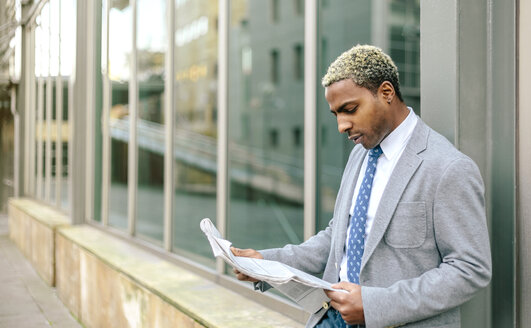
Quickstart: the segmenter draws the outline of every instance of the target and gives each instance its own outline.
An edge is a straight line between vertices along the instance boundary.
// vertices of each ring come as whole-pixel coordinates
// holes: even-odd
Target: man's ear
[[[384,81],[380,86],[378,89],[378,95],[382,97],[385,102],[389,104],[391,103],[395,96],[395,91],[393,85],[388,81]]]

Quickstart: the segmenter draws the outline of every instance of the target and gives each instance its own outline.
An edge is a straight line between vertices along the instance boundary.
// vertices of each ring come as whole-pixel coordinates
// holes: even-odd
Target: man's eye
[[[358,109],[358,106],[356,106],[348,110],[348,112],[353,113]]]

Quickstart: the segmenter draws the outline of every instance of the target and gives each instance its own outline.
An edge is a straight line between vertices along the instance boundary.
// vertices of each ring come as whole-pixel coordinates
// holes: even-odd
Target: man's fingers
[[[230,248],[232,252],[235,256],[246,257],[263,259],[263,256],[257,251],[253,249],[242,249],[236,248],[231,246]]]
[[[341,281],[343,282],[340,282],[331,286],[333,288],[337,289],[341,289],[345,290],[349,292],[356,290],[359,286],[359,285],[353,283],[347,282]]]

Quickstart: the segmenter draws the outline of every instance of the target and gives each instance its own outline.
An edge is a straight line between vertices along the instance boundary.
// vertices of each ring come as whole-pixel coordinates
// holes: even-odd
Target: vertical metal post
[[[218,39],[218,93],[217,97],[218,107],[218,120],[217,124],[218,130],[218,139],[217,150],[218,154],[217,187],[217,226],[222,236],[226,236],[227,230],[227,219],[229,196],[228,198],[229,188],[228,159],[228,113],[228,53],[229,15],[230,5],[228,0],[219,0]],[[225,269],[224,261],[217,259],[216,266],[218,273],[223,273]]]
[[[56,155],[55,186],[55,195],[56,205],[59,209],[62,204],[62,171],[63,142],[62,138],[63,110],[63,85],[61,73],[61,39],[62,35],[61,26],[61,6],[62,0],[58,0],[58,56],[57,60],[58,66],[58,73],[55,81],[56,83],[56,138],[55,143],[56,147],[55,151]]]
[[[85,75],[86,85],[86,93],[88,96],[86,99],[86,105],[85,117],[86,123],[85,136],[86,140],[85,149],[86,153],[85,158],[85,212],[84,219],[94,219],[94,170],[95,138],[94,134],[95,128],[95,73],[96,69],[95,64],[96,48],[95,41],[96,39],[94,34],[96,21],[95,16],[95,8],[98,1],[89,1],[86,6],[86,39],[85,43],[86,61],[86,71]]]
[[[20,197],[20,168],[21,170],[20,163],[21,159],[20,154],[20,149],[22,144],[20,138],[23,134],[19,132],[21,127],[20,120],[20,115],[17,109],[17,98],[16,87],[12,85],[10,92],[10,102],[11,106],[10,110],[13,116],[14,120],[14,173],[13,183],[14,193],[14,197]],[[26,83],[26,81],[23,82]]]
[[[105,1],[105,28],[102,32],[102,35],[104,33],[105,50],[102,54],[103,68],[103,84],[102,133],[102,196],[102,211],[101,216],[103,225],[108,227],[109,217],[109,199],[110,177],[110,154],[111,150],[110,125],[111,85],[108,74],[109,66],[109,22],[110,0],[105,0]]]
[[[23,137],[24,149],[23,153],[24,157],[24,168],[23,172],[24,176],[23,186],[23,195],[32,195],[30,184],[31,186],[30,162],[34,162],[34,155],[32,159],[31,156],[30,143],[35,141],[30,139],[30,133],[32,129],[31,116],[32,109],[31,104],[31,96],[32,80],[30,76],[35,74],[35,69],[32,67],[30,57],[32,52],[34,51],[31,47],[31,34],[32,28],[29,24],[23,27],[23,33],[24,37],[23,41],[24,47],[21,52],[23,57],[24,63],[22,69],[24,80],[24,117],[23,121],[24,131]]]
[[[45,183],[44,198],[47,203],[51,203],[51,184],[52,162],[52,142],[51,138],[52,130],[52,123],[53,107],[52,109],[53,82],[49,72],[45,82],[46,84],[46,101],[45,106],[46,106],[45,129]],[[51,59],[51,55],[49,58]]]
[[[37,96],[36,83],[35,60],[36,49],[35,42],[35,25],[31,25],[29,33],[29,57],[28,59],[29,67],[28,71],[30,84],[29,93],[29,113],[30,113],[28,121],[28,153],[27,151],[28,159],[28,177],[29,181],[28,186],[28,194],[37,197],[36,190],[36,163],[35,159],[36,145],[36,132],[37,112],[36,108],[37,103],[36,94]]]
[[[87,92],[87,83],[89,83],[87,76],[87,63],[90,59],[87,52],[88,26],[90,21],[87,13],[90,2],[82,1],[78,1],[76,6],[77,10],[76,15],[76,56],[75,65],[73,73],[73,83],[72,90],[73,94],[72,101],[69,105],[69,110],[71,110],[69,117],[70,122],[71,142],[69,149],[69,158],[71,186],[71,218],[73,224],[80,224],[84,222],[85,216],[86,196],[86,163],[87,159],[86,140],[86,132],[87,128],[86,123],[87,111],[90,110],[87,104],[90,96]]]
[[[44,125],[44,118],[43,120],[44,112],[44,79],[42,75],[42,71],[40,70],[38,80],[38,108],[36,128],[37,148],[37,160],[36,183],[36,194],[38,199],[43,200],[44,197],[43,192],[43,153]],[[41,68],[42,68],[42,63],[40,64]],[[40,48],[42,49],[42,45]]]
[[[386,0],[372,0],[371,3],[371,44],[380,47],[384,52],[389,53],[389,45],[390,41],[388,24],[389,16],[389,9],[390,3]]]
[[[317,197],[317,132],[317,112],[316,108],[317,104],[316,88],[317,84],[317,13],[318,0],[306,0],[305,5],[305,50],[304,107],[304,192],[304,239],[306,240],[315,234],[316,227]]]
[[[48,3],[48,66],[46,82],[46,124],[45,122],[46,130],[45,159],[45,187],[44,198],[47,203],[51,203],[51,184],[52,162],[52,142],[51,137],[52,129],[53,107],[52,109],[53,82],[51,76],[51,51],[52,27],[51,29],[52,21],[51,3]]]
[[[136,44],[137,30],[137,0],[131,0],[132,14],[132,41],[130,69],[129,100],[129,122],[130,126],[129,135],[128,158],[128,231],[130,235],[135,235],[136,227],[136,208],[138,169],[137,121],[138,113],[138,91],[137,68],[137,48]]]
[[[173,73],[174,69],[175,12],[175,4],[174,0],[167,0],[167,34],[168,36],[165,63],[165,101],[164,105],[165,129],[165,142],[164,165],[164,246],[167,251],[171,251],[173,243],[173,202],[174,186],[173,182],[174,168],[173,152],[174,144],[173,140],[174,120],[173,110],[174,108],[174,98],[173,94],[174,82],[174,77]]]

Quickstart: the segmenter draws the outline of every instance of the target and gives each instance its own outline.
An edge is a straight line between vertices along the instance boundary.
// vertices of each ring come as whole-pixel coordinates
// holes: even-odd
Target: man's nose
[[[337,119],[338,129],[339,133],[345,133],[349,131],[352,127],[352,123],[339,115],[338,114]]]

